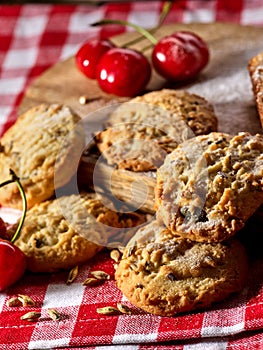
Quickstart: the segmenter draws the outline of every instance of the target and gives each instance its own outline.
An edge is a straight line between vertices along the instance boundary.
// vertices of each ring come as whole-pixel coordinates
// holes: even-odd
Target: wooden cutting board
[[[256,108],[247,66],[249,59],[263,50],[263,28],[223,23],[203,24],[196,23],[192,24],[172,24],[161,27],[156,33],[156,37],[160,38],[177,30],[191,30],[203,37],[209,45],[211,56],[209,64],[201,74],[196,81],[186,86],[173,85],[169,84],[154,72],[146,91],[157,90],[163,88],[187,89],[204,97],[213,104],[219,120],[219,131],[234,133],[241,131],[248,131],[252,133],[261,132],[261,127]],[[63,103],[69,105],[84,119],[89,133],[93,132],[102,128],[103,124],[111,110],[127,99],[105,94],[101,91],[95,81],[87,79],[75,67],[74,56],[64,61],[58,63],[39,76],[27,90],[18,111],[21,113],[33,106],[43,102],[54,103]],[[155,178],[154,173],[141,174],[113,169],[101,162],[96,167],[96,180],[104,190],[109,192],[119,199],[135,205],[148,212],[154,212],[153,206]],[[81,183],[88,184],[92,183],[94,167],[97,159],[88,155],[82,158],[79,170],[79,176]],[[127,33],[112,39],[116,44],[120,45],[138,36],[138,33]],[[89,102],[84,106],[79,103],[79,96],[86,96]],[[138,49],[145,47],[148,42],[144,40],[134,47]]]

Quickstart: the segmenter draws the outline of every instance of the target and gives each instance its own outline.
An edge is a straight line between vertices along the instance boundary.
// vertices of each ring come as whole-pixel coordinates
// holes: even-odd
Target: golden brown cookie
[[[79,116],[65,106],[54,104],[51,105],[43,104],[31,109],[19,117],[15,123],[4,135],[0,141],[0,182],[6,181],[10,178],[9,169],[12,169],[20,179],[25,191],[29,208],[38,203],[50,198],[54,193],[55,186],[60,187],[66,184],[77,170],[78,160],[84,145],[84,141],[82,129]],[[0,204],[16,208],[21,208],[21,200],[19,190],[15,184],[11,184],[1,189]]]
[[[153,221],[139,230],[125,250],[122,258],[116,270],[115,276],[118,287],[133,304],[148,312],[162,316],[172,316],[178,313],[191,311],[208,307],[213,303],[220,301],[226,298],[232,293],[240,291],[244,285],[247,274],[247,256],[245,250],[238,240],[232,238],[220,243],[199,243],[177,237],[157,221]]]
[[[120,236],[120,232],[116,228],[127,229],[122,232],[127,235],[122,240],[129,238],[130,228],[138,225],[143,221],[143,217],[138,214],[128,214],[118,213],[113,207],[109,208],[103,202],[100,197],[93,193],[83,193],[80,195],[75,195],[65,196],[36,205],[28,211],[25,222],[20,235],[15,243],[26,255],[28,269],[34,272],[53,272],[62,269],[68,269],[84,262],[91,258],[104,247],[109,245],[112,246],[116,235]]]
[[[121,169],[125,169],[135,171],[141,171],[156,170],[163,162],[166,155],[176,148],[179,143],[196,135],[208,133],[217,129],[217,119],[214,113],[213,107],[203,98],[189,92],[164,89],[164,90],[151,92],[139,97],[132,99],[128,102],[124,103],[113,112],[108,122],[110,127],[96,135],[95,140],[98,147],[103,156],[110,165],[116,165]]]
[[[208,135],[197,136],[181,144],[166,158],[164,164],[157,170],[156,202],[157,215],[171,231],[183,237],[202,242],[222,241],[233,235],[242,228],[247,220],[263,202],[263,136],[258,134],[253,136],[248,133],[240,133],[234,136],[223,133],[215,132]]]
[[[157,119],[153,121],[154,125],[155,126],[159,127],[159,118],[153,115],[148,115],[148,109],[137,110],[136,104],[149,105],[157,107],[157,111],[160,110],[170,111],[177,116],[181,116],[182,118],[194,133],[194,135],[208,134],[209,132],[216,131],[218,121],[212,105],[204,98],[196,94],[184,90],[162,89],[163,90],[153,91],[140,96],[138,96],[124,103],[112,113],[108,121],[109,126],[121,123],[148,122],[151,126],[152,119]],[[162,129],[162,123],[165,125],[170,124],[163,118],[160,129]],[[176,125],[170,125],[170,127],[176,127]]]

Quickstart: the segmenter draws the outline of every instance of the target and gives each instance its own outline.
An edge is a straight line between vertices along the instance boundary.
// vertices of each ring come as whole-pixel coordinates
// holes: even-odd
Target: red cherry
[[[96,68],[99,60],[105,52],[116,46],[112,42],[108,41],[110,40],[93,38],[80,47],[75,57],[77,67],[84,75],[92,79],[96,79]]]
[[[185,31],[181,31],[164,37],[158,41],[153,50],[152,55],[152,62],[155,69],[160,75],[171,81],[183,81],[195,78],[198,74],[207,64],[209,60],[209,50],[204,40],[194,33]]]
[[[145,56],[138,51],[127,48],[112,48],[103,55],[97,66],[97,78],[99,85],[103,91],[120,96],[135,96],[144,90],[151,77],[151,65]]]
[[[10,242],[5,240],[0,239],[0,268],[1,272],[0,277],[0,291],[4,290],[16,282],[21,278],[25,271],[26,267],[26,257],[24,253],[17,247]]]
[[[1,217],[0,218],[0,239],[7,240],[9,241],[12,237],[10,237],[10,232],[8,232],[6,223],[5,223]]]
[[[10,169],[11,179],[4,182],[0,183],[0,187],[3,187],[11,183],[15,182],[22,197],[23,209],[22,215],[16,228],[14,235],[12,235],[11,241],[0,238],[0,268],[1,272],[0,279],[0,291],[4,290],[19,280],[24,273],[26,268],[26,256],[18,247],[13,244],[19,235],[23,225],[26,216],[27,206],[26,196],[23,188],[21,183],[19,179],[16,175],[13,170]],[[6,229],[3,229],[3,232],[0,232],[0,237],[7,235]]]
[[[6,238],[7,233],[6,226],[6,225],[2,218],[0,216],[0,237],[2,238]]]

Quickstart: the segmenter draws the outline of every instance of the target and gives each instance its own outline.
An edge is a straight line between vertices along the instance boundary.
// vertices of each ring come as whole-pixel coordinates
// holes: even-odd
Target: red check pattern
[[[262,307],[263,299],[262,274],[263,260],[258,260],[251,265],[249,279],[245,288],[242,293],[235,295],[205,312],[199,312],[171,317],[160,317],[147,314],[130,304],[115,285],[113,262],[109,257],[108,252],[103,252],[90,262],[81,267],[77,279],[70,285],[66,285],[67,273],[35,275],[27,273],[21,281],[6,292],[0,295],[1,316],[0,321],[0,339],[1,349],[49,349],[87,346],[92,349],[105,349],[101,345],[114,349],[198,349],[202,347],[210,349],[261,349],[263,345],[262,331],[263,327],[263,312]],[[102,269],[111,275],[111,279],[98,286],[88,287],[83,286],[82,282],[89,276],[91,271]],[[132,309],[132,315],[101,315],[96,312],[97,308],[107,306],[116,306],[117,302],[122,302]],[[8,299],[19,294],[25,294],[31,296],[35,301],[35,307],[10,307],[5,304]],[[37,322],[21,321],[20,317],[28,311],[37,311],[42,313]],[[60,313],[62,320],[53,322],[48,313],[49,308],[54,308]]]
[[[66,285],[67,273],[35,275],[27,273],[20,282],[0,295],[0,348],[11,350],[36,349],[64,349],[72,347],[79,349],[87,348],[92,349],[156,350],[240,349],[263,349],[263,259],[256,259],[251,262],[249,280],[243,292],[205,312],[197,312],[170,318],[146,314],[130,304],[116,287],[113,278],[114,268],[107,252],[103,252],[92,261],[82,266],[76,280],[70,285]],[[46,69],[55,63],[72,55],[83,42],[92,36],[110,37],[129,29],[117,25],[104,28],[90,28],[89,24],[104,18],[124,19],[148,27],[156,25],[162,6],[162,1],[146,2],[109,3],[98,7],[86,5],[46,5],[0,6],[0,136],[16,120],[18,107],[26,87]],[[172,9],[165,22],[209,22],[217,20],[244,24],[263,25],[263,4],[261,0],[239,0],[235,1],[211,0],[179,0],[174,2]],[[109,305],[114,306],[120,301],[132,308],[132,315],[111,316],[101,315],[96,312],[96,308]],[[82,282],[92,270],[103,270],[111,274],[111,279],[102,285],[91,287],[83,287]],[[30,295],[36,302],[35,307],[7,307],[6,300],[18,294]],[[35,322],[21,321],[20,316],[29,311],[41,311],[41,317]],[[54,308],[63,316],[60,321],[52,321],[48,313],[48,308]],[[12,210],[1,208],[1,215],[11,222],[17,214]]]

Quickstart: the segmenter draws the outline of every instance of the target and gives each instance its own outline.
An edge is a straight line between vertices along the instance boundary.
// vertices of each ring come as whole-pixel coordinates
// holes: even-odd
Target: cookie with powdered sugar
[[[172,316],[183,312],[187,312],[210,307],[213,303],[218,302],[228,297],[233,293],[241,291],[246,281],[248,267],[246,251],[238,240],[232,238],[227,241],[216,243],[199,243],[176,236],[158,221],[154,221],[139,229],[134,237],[127,246],[117,267],[115,275],[117,285],[130,302],[147,312],[162,316]]]
[[[139,97],[134,98],[129,101],[124,103],[113,112],[108,121],[109,127],[96,135],[95,140],[98,147],[103,156],[110,165],[117,165],[118,168],[136,171],[143,171],[156,170],[163,162],[166,155],[176,148],[178,144],[184,140],[200,134],[206,134],[217,129],[217,118],[211,105],[204,98],[186,91],[163,89],[165,90],[151,92]]]
[[[166,158],[164,163],[157,171],[157,183],[155,191],[157,215],[172,232],[183,237],[202,242],[212,242],[225,240],[244,227],[245,223],[263,202],[263,136],[259,134],[253,135],[243,132],[233,136],[225,133],[216,132],[206,135],[199,135],[182,143],[170,154]]]
[[[69,269],[90,259],[102,249],[109,246],[112,247],[117,236],[120,240],[120,235],[123,235],[121,243],[126,243],[133,233],[132,229],[145,221],[145,216],[135,213],[126,213],[118,212],[110,202],[102,199],[102,197],[94,193],[81,193],[80,195],[74,194],[43,202],[32,207],[27,213],[23,227],[19,237],[15,243],[25,254],[27,259],[27,267],[30,271],[37,272],[55,272],[64,269]],[[17,228],[15,224],[8,233],[12,236],[12,232]]]
[[[81,118],[67,106],[55,104],[42,104],[31,109],[20,116],[12,127],[10,127],[0,140],[0,182],[4,182],[10,178],[9,169],[12,169],[20,179],[26,194],[27,202],[29,208],[49,198],[54,194],[55,186],[60,187],[64,185],[69,181],[76,171],[77,163],[84,145],[83,131],[80,122]],[[10,184],[1,189],[0,204],[16,208],[22,208],[21,196],[16,184]],[[74,167],[74,160],[76,160],[76,167]]]

